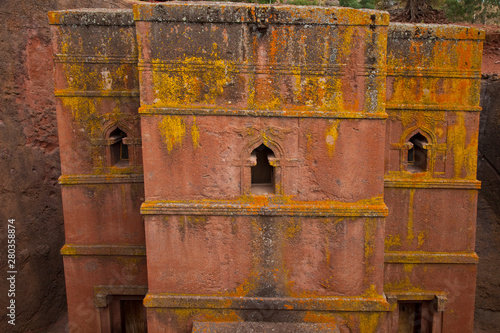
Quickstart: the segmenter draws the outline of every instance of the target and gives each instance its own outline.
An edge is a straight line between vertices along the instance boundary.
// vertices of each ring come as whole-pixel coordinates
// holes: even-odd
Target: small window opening
[[[270,164],[270,160],[274,159],[275,156],[272,150],[263,144],[252,151],[252,158],[256,159],[256,163],[251,169],[251,190],[253,194],[261,195],[270,194],[274,194],[275,190],[274,167]]]
[[[412,147],[408,151],[408,157],[407,161],[408,165],[408,171],[415,173],[423,172],[427,171],[427,151],[426,146],[428,143],[427,139],[421,134],[417,132],[408,142],[412,143]]]
[[[120,167],[127,166],[129,162],[129,155],[128,146],[123,142],[127,135],[117,127],[110,135],[109,139],[110,143],[111,165]]]
[[[399,313],[398,318],[398,333],[428,333],[432,332],[432,318],[428,308],[429,308],[430,304],[426,304],[429,302],[420,303],[422,302],[398,302],[398,309]]]

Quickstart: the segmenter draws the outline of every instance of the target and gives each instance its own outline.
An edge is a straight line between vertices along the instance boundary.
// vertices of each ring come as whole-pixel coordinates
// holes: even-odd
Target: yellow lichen
[[[424,243],[427,237],[427,232],[425,231],[420,231],[418,234],[417,241],[418,239],[418,248],[420,248]]]
[[[337,120],[331,120],[332,125],[328,128],[325,134],[325,140],[329,156],[332,157],[334,154],[336,142],[338,137],[339,131],[340,119],[335,119]]]
[[[193,117],[193,123],[191,129],[191,134],[193,146],[195,149],[199,147],[200,146],[199,141],[200,135],[198,127],[196,123],[196,117]]]
[[[400,247],[401,245],[401,239],[400,235],[386,235],[384,242],[385,248],[385,250],[390,250],[395,247]]]
[[[366,260],[373,256],[374,252],[375,242],[375,238],[377,225],[377,221],[375,220],[370,219],[365,222],[364,227],[365,234],[364,239],[365,260]],[[369,266],[367,262],[367,267]]]
[[[372,333],[377,331],[379,327],[380,318],[386,314],[384,313],[371,312],[367,313],[361,313],[359,314],[360,318],[359,329],[360,333]]]
[[[297,235],[296,234],[300,232],[302,227],[300,219],[296,219],[292,218],[293,219],[290,219],[286,229],[285,236],[288,238],[293,238]]]
[[[188,104],[198,103],[209,104],[215,103],[217,97],[223,94],[225,86],[233,80],[233,73],[236,71],[234,65],[230,62],[218,59],[216,43],[211,55],[206,58],[190,56],[184,59],[175,64],[175,71],[171,70],[164,71],[162,61],[158,60],[153,60],[152,62],[155,69],[153,72],[153,82],[156,94],[156,98],[154,102],[154,106],[159,107],[184,107]]]
[[[166,145],[169,152],[171,152],[177,145],[180,146],[184,137],[186,130],[185,124],[183,120],[180,116],[165,116],[159,124],[159,130]]]
[[[457,178],[475,179],[477,166],[477,131],[468,139],[464,117],[464,113],[460,112],[456,112],[456,121],[454,125],[449,126],[447,139],[453,156],[454,177]]]

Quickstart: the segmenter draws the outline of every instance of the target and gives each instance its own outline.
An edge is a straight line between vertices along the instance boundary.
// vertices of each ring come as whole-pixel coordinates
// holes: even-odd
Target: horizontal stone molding
[[[436,39],[445,40],[475,40],[480,41],[485,39],[485,31],[476,28],[453,25],[423,24],[394,23],[390,23],[388,30],[388,37],[391,39],[422,39],[431,41]]]
[[[122,9],[98,9],[87,8],[83,9],[78,9],[58,11],[50,11],[48,14],[49,23],[52,25],[86,25],[109,26],[134,26],[135,24],[132,10]]]
[[[87,55],[82,55],[60,54],[55,54],[53,57],[55,63],[76,63],[83,64],[81,63],[96,64],[132,64],[136,65],[138,61],[138,56],[132,56],[129,57],[125,56],[109,56]]]
[[[398,111],[435,111],[468,112],[479,112],[483,109],[479,106],[459,105],[430,104],[403,104],[387,102],[386,107],[387,111],[395,110]]]
[[[179,108],[163,107],[143,106],[139,108],[139,114],[147,116],[148,115],[183,115],[206,116],[229,116],[262,117],[306,118],[327,118],[332,119],[336,118],[345,119],[385,119],[389,116],[384,112],[369,113],[367,112],[339,112],[327,110],[309,110],[304,111],[300,110],[264,110],[221,108]]]
[[[477,190],[481,188],[481,182],[477,180],[467,180],[445,179],[408,179],[388,178],[384,178],[384,188],[418,188],[441,189],[464,189],[469,190],[473,189]]]
[[[251,297],[207,296],[173,295],[158,293],[148,293],[143,301],[146,308],[179,308],[202,309],[226,309],[253,310],[264,309],[268,310],[322,311],[389,311],[389,303],[382,297],[344,296],[316,297],[307,298],[277,297]]]
[[[240,321],[231,322],[209,321],[193,321],[193,326],[192,333],[197,333],[216,332],[220,333],[247,332],[276,332],[311,333],[325,333],[340,332],[335,322],[328,323],[320,322],[305,323],[303,322],[286,322]]]
[[[145,246],[137,245],[108,245],[110,244],[103,245],[99,244],[95,245],[87,245],[65,244],[62,248],[60,252],[63,256],[146,256],[146,250]]]
[[[384,262],[390,264],[477,264],[479,259],[475,252],[434,252],[394,251],[386,251],[384,255]]]
[[[343,71],[348,68],[347,64],[335,65],[312,64],[306,65],[285,65],[276,63],[274,64],[259,64],[235,63],[231,61],[227,61],[223,68],[229,73],[248,74],[270,74],[293,75],[335,76],[341,76],[346,75]],[[149,62],[142,59],[138,65],[139,71],[172,72],[179,72],[183,73],[190,72],[198,72],[202,73],[216,68],[221,68],[221,65],[212,64],[209,60],[203,63],[196,62],[170,61],[164,61],[156,60]],[[386,77],[385,67],[369,65],[364,66],[357,66],[354,73],[359,76],[377,76]]]
[[[252,201],[251,198],[249,203],[248,200],[208,200],[164,201],[147,201],[142,204],[141,209],[141,214],[146,215],[209,215],[232,216],[292,216],[315,217],[384,217],[388,215],[388,210],[385,204],[381,203],[376,204],[350,203],[344,203],[324,201],[302,201],[280,202],[277,200],[258,200]]]
[[[146,296],[148,289],[148,285],[99,285],[93,287],[94,295],[94,305],[97,307],[107,307],[110,303],[110,296],[120,295],[127,296]]]
[[[91,98],[98,97],[140,97],[140,93],[139,90],[126,90],[120,91],[104,90],[102,91],[98,90],[88,91],[65,89],[61,89],[54,92],[55,97],[87,97]]]
[[[144,183],[144,178],[143,174],[106,174],[100,175],[84,174],[81,175],[61,175],[58,180],[59,184],[64,185],[83,185],[104,184],[127,183]]]
[[[468,70],[450,69],[428,68],[419,68],[411,67],[407,68],[397,67],[387,67],[387,76],[393,76],[414,77],[421,77],[444,78],[474,79],[481,79],[481,70]]]
[[[171,22],[219,23],[251,23],[297,25],[344,25],[387,26],[389,22],[389,14],[385,12],[364,9],[362,13],[358,11],[355,16],[352,8],[330,7],[317,7],[311,6],[307,7],[284,5],[277,6],[269,5],[239,3],[235,4],[228,2],[223,5],[206,3],[186,3],[150,4],[138,4],[134,6],[134,19],[138,21]]]

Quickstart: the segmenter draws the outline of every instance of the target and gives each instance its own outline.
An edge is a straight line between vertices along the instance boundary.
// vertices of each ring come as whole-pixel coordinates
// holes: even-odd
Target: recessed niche
[[[408,167],[408,171],[414,173],[427,172],[427,151],[426,147],[428,143],[428,141],[420,132],[411,137],[409,141],[413,146],[408,150],[408,156],[407,161]]]
[[[254,161],[255,165],[251,167],[251,190],[252,194],[260,195],[275,194],[275,172],[274,168],[271,164],[271,162],[275,157],[275,156],[272,150],[263,144],[254,149],[251,154]]]
[[[110,133],[109,139],[111,160],[111,166],[123,167],[128,166],[129,162],[129,154],[128,145],[124,144],[124,140],[127,136],[126,133],[121,130],[120,128],[116,128],[115,130]]]

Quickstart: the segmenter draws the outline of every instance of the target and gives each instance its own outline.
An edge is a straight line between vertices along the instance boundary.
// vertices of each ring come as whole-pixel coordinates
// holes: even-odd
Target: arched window
[[[427,147],[428,141],[421,133],[417,133],[411,137],[409,141],[413,146],[408,150],[408,156],[407,161],[408,167],[408,171],[414,173],[427,172]]]
[[[129,156],[128,145],[124,144],[124,139],[128,136],[119,128],[117,128],[111,132],[109,138],[110,151],[111,159],[111,165],[121,167],[129,165]]]
[[[275,179],[274,168],[270,162],[275,158],[275,156],[272,150],[263,144],[254,149],[251,154],[255,164],[251,168],[251,190],[252,194],[262,195],[275,193]]]

